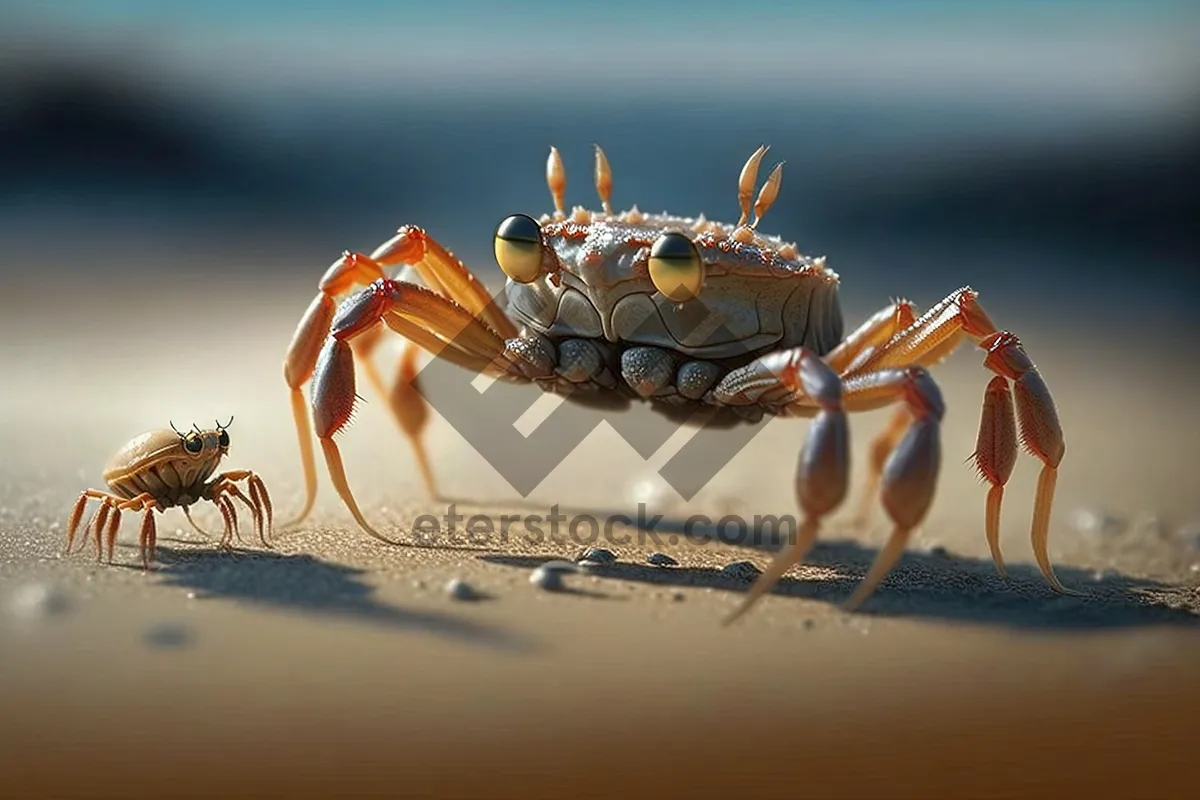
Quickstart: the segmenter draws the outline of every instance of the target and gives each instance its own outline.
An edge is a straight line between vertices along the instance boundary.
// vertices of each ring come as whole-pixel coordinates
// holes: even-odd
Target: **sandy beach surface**
[[[92,550],[63,557],[66,519],[81,489],[104,488],[99,475],[110,454],[140,431],[234,416],[229,468],[254,468],[270,487],[281,519],[297,511],[303,493],[297,448],[280,367],[285,346],[314,285],[299,278],[281,289],[245,281],[116,286],[91,299],[73,290],[46,316],[52,284],[10,294],[0,324],[0,602],[0,776],[13,797],[365,793],[535,796],[627,793],[822,796],[1185,796],[1196,792],[1200,685],[1200,500],[1195,489],[1197,371],[1179,369],[1193,355],[1168,335],[1098,346],[1090,327],[1041,324],[1006,307],[989,310],[1020,333],[1055,394],[1068,438],[1050,539],[1058,575],[1078,596],[1051,593],[1034,566],[1027,536],[1037,462],[1023,455],[1008,491],[1002,531],[1012,582],[998,579],[983,540],[983,493],[969,465],[986,374],[975,353],[959,352],[936,371],[948,402],[939,500],[898,567],[857,615],[839,610],[888,534],[881,511],[864,531],[852,525],[867,441],[887,418],[873,413],[854,420],[856,490],[807,561],[737,626],[720,627],[749,584],[721,570],[734,562],[769,563],[770,548],[684,539],[671,524],[691,514],[795,514],[792,477],[805,423],[776,420],[687,503],[612,430],[598,430],[525,499],[440,417],[427,434],[442,490],[467,517],[600,509],[629,515],[641,502],[668,522],[654,535],[617,525],[616,563],[566,578],[565,592],[544,592],[528,580],[540,562],[574,557],[582,543],[448,534],[423,547],[384,546],[358,530],[323,473],[313,517],[263,550],[251,535],[232,553],[218,552],[172,510],[160,518],[159,564],[149,573],[137,567],[137,522],[126,515],[115,565],[97,564]],[[381,403],[362,386],[367,403],[341,442],[350,478],[368,516],[386,533],[411,542],[414,519],[448,508],[425,493],[407,447]],[[455,578],[468,582],[480,599],[454,600],[443,587]],[[655,567],[645,561],[655,551],[673,556],[678,566]],[[196,515],[212,529],[220,518],[210,506]]]

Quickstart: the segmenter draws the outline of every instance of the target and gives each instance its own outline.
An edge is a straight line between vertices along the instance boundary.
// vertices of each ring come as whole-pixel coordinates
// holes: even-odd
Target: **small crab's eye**
[[[494,237],[494,250],[496,261],[507,276],[513,280],[522,283],[532,283],[541,272],[542,260],[542,240],[540,227],[536,221],[526,215],[518,214],[506,218],[497,227]]]
[[[190,435],[184,440],[185,448],[189,453],[199,453],[203,448],[203,439],[197,434]]]
[[[224,448],[230,446],[230,438],[226,430],[220,430],[219,437],[219,446]]]
[[[694,298],[699,294],[704,282],[704,270],[700,255],[692,240],[682,233],[667,232],[660,235],[652,245],[648,265],[650,276],[655,287],[662,295],[675,302],[683,302]]]

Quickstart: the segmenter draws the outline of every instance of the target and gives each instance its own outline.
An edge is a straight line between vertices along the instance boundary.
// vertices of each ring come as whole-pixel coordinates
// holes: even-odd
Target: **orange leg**
[[[344,301],[315,366],[312,394],[313,414],[316,430],[334,486],[360,527],[374,537],[392,544],[401,543],[381,535],[366,521],[350,489],[339,450],[333,438],[352,419],[356,398],[352,340],[382,323],[434,355],[473,370],[520,381],[527,380],[517,367],[505,357],[505,339],[462,306],[415,284],[385,279],[376,281],[369,289]],[[416,435],[424,421],[423,409],[417,412],[411,398],[419,396],[411,384],[415,373],[415,354],[410,352],[407,363],[402,362],[401,379],[406,385],[393,391],[392,400],[400,426],[409,434],[419,454],[423,453]],[[432,476],[426,460],[423,470],[430,481]]]
[[[464,309],[503,338],[515,337],[518,331],[485,289],[457,258],[423,230],[414,226],[402,226],[396,235],[376,249],[371,256],[349,252],[331,266],[321,281],[319,293],[300,322],[288,350],[284,370],[290,393],[305,479],[305,502],[298,516],[286,525],[296,525],[308,516],[315,500],[317,479],[308,414],[300,388],[313,376],[322,344],[332,324],[337,297],[356,287],[366,286],[386,276],[385,268],[401,264],[412,266],[432,289]],[[381,396],[387,397],[399,424],[416,450],[423,477],[433,496],[438,494],[419,436],[420,430],[412,433],[410,421],[427,419],[427,410],[417,411],[411,407],[425,403],[416,391],[404,396],[399,404],[394,391],[390,397],[369,356],[378,338],[376,332],[359,337],[354,346],[369,381]],[[414,340],[428,350],[433,342]]]
[[[1007,433],[1011,423],[1005,422],[1005,399],[1008,382],[1012,382],[1021,442],[1027,451],[1043,463],[1034,503],[1031,539],[1035,557],[1045,579],[1057,592],[1068,592],[1055,575],[1047,553],[1048,530],[1058,467],[1065,452],[1064,438],[1053,399],[1046,384],[1014,334],[998,330],[977,301],[977,292],[964,287],[943,300],[909,327],[896,334],[842,378],[849,384],[875,370],[910,365],[928,366],[939,362],[966,338],[976,342],[986,353],[983,364],[998,376],[989,385],[985,398],[979,443],[975,456],[977,468],[992,485],[987,504],[988,534],[998,569],[1004,573],[997,543],[1000,503],[1016,448],[1015,439]],[[876,407],[875,400],[869,391],[861,397],[862,408]]]
[[[915,307],[909,301],[901,299],[895,301],[874,314],[854,331],[848,334],[836,348],[824,356],[826,363],[841,376],[852,372],[898,333],[915,323]],[[868,480],[862,496],[856,522],[861,528],[867,525],[886,459],[906,431],[912,418],[904,407],[898,407],[886,429],[871,441]]]
[[[273,506],[264,482],[257,474],[249,470],[235,470],[221,473],[209,482],[202,496],[214,502],[222,512],[223,517],[227,517],[226,537],[231,527],[236,535],[238,528],[237,515],[231,500],[226,495],[242,501],[251,511],[261,543],[265,546],[270,547],[266,534],[273,531]],[[249,496],[240,490],[235,482],[247,481]],[[227,545],[229,540],[223,539],[223,543]]]

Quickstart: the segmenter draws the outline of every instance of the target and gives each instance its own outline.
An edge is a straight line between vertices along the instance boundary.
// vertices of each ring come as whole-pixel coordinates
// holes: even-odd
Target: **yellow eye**
[[[526,215],[518,214],[504,219],[497,228],[494,237],[494,252],[497,263],[508,277],[515,281],[527,284],[536,280],[541,271],[543,256],[541,230],[537,222]]]
[[[667,232],[659,236],[652,246],[648,264],[651,280],[658,291],[672,301],[679,303],[695,298],[701,291],[704,281],[704,269],[699,253],[691,239],[679,232]]]

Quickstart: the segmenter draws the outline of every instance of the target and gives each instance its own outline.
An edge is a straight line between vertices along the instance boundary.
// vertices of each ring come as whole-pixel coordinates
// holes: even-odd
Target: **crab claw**
[[[1016,336],[1006,331],[1000,331],[981,340],[980,347],[988,351],[984,364],[999,375],[1013,380],[1021,442],[1026,450],[1044,463],[1037,484],[1031,535],[1032,546],[1040,571],[1052,588],[1061,593],[1072,594],[1056,577],[1048,556],[1048,530],[1057,477],[1057,468],[1065,453],[1065,443],[1055,404],[1047,387],[1036,367],[1025,352]]]
[[[998,375],[991,380],[986,388],[974,459],[980,475],[991,484],[986,503],[986,530],[987,540],[997,571],[1001,577],[1007,579],[999,542],[999,527],[1004,488],[1014,468],[1017,454],[1017,437],[1012,395],[1007,378]]]

